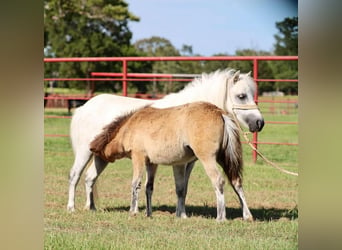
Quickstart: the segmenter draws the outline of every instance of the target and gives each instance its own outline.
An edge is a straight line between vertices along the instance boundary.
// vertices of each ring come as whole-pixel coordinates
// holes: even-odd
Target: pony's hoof
[[[188,218],[185,212],[182,212],[176,211],[176,217],[179,218],[184,219]]]
[[[180,218],[183,219],[187,219],[189,217],[185,214],[181,214]]]

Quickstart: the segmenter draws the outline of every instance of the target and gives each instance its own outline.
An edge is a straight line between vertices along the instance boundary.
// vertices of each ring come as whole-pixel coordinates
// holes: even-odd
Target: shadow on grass
[[[298,219],[298,210],[296,206],[295,208],[291,209],[266,208],[249,209],[251,212],[255,220],[260,221],[268,221],[277,220],[281,218],[285,218],[291,220]],[[204,206],[195,206],[188,205],[186,208],[187,215],[190,217],[194,216],[198,216],[212,219],[216,219],[216,214],[217,212],[216,207]],[[239,208],[226,208],[226,213],[227,219],[231,220],[236,219],[242,218],[242,210]],[[157,212],[167,213],[171,214],[175,216],[176,206],[171,206],[164,205],[160,206],[153,206],[153,213],[159,213]],[[129,211],[129,206],[119,207],[108,207],[103,210],[107,212],[124,211]],[[139,207],[139,211],[145,211],[146,207],[142,206],[143,207]]]

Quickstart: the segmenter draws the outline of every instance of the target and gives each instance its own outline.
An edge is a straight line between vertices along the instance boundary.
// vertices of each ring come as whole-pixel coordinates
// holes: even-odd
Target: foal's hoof
[[[94,211],[95,213],[96,209],[94,206],[85,206],[83,210],[88,211]]]
[[[147,218],[152,218],[152,213],[148,212],[145,213],[145,214]]]
[[[67,210],[70,214],[71,213],[75,212],[75,208],[73,207],[69,207],[68,205]]]
[[[130,211],[129,214],[130,217],[136,217],[138,214],[138,212],[136,211]]]

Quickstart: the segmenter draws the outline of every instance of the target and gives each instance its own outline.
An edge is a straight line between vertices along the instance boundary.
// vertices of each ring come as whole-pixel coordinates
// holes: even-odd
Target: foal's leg
[[[133,169],[132,190],[131,204],[130,211],[131,214],[134,215],[138,213],[138,203],[139,193],[141,189],[141,182],[145,164],[145,158],[143,154],[137,153],[132,153],[131,158],[132,156]]]
[[[173,170],[175,182],[175,187],[178,201],[177,199],[176,216],[178,216],[176,217],[187,218],[187,216],[185,210],[185,202],[187,194],[188,184],[189,178],[192,170],[194,166],[196,160],[182,166],[177,165],[173,166]]]
[[[185,175],[184,177],[185,183],[184,200],[186,199],[187,194],[188,184],[190,176],[191,173],[193,168],[196,161],[197,160],[195,160],[191,162],[186,164],[185,169]]]
[[[245,199],[244,193],[242,185],[242,181],[240,177],[236,177],[231,180],[231,184],[234,190],[238,196],[239,198],[242,209],[243,215],[243,219],[253,221],[253,217],[247,205],[247,203]]]
[[[86,172],[85,180],[86,196],[86,204],[84,208],[86,210],[96,210],[94,201],[93,192],[93,187],[98,177],[102,172],[104,169],[108,164],[109,163],[103,160],[99,157],[94,155],[94,159],[91,165]]]
[[[152,216],[152,196],[154,185],[155,173],[156,175],[157,167],[159,165],[148,163],[146,166],[147,173],[146,180],[145,188],[146,196],[146,205],[147,203],[146,210],[146,214],[148,217]]]
[[[204,167],[206,172],[210,179],[215,190],[215,192],[217,200],[217,216],[216,220],[218,221],[222,221],[226,220],[226,211],[225,206],[224,191],[224,187],[225,181],[217,167],[216,164],[215,158],[210,158],[207,160],[202,160],[199,158],[201,161]]]
[[[176,213],[176,217],[187,218],[185,208],[185,204],[186,190],[188,178],[186,181],[185,175],[186,169],[186,165],[174,165],[173,168],[176,192],[178,201],[177,202]]]
[[[75,194],[76,186],[78,183],[81,175],[83,171],[86,167],[91,158],[92,154],[89,150],[80,150],[80,151],[76,153],[74,163],[70,171],[69,178],[69,194],[67,208],[68,211],[73,212],[75,209]]]

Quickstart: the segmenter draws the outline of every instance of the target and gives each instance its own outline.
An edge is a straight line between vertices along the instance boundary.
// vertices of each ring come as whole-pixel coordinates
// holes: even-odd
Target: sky
[[[133,33],[132,43],[138,40],[155,36],[167,38],[179,51],[184,44],[192,46],[193,53],[205,56],[211,56],[218,53],[224,53],[230,55],[234,55],[236,50],[247,49],[262,50],[272,52],[274,49],[275,40],[274,35],[278,33],[276,26],[276,22],[282,21],[287,17],[291,17],[298,16],[298,0],[127,0],[129,11],[140,18],[140,22],[129,22],[130,29]]]

